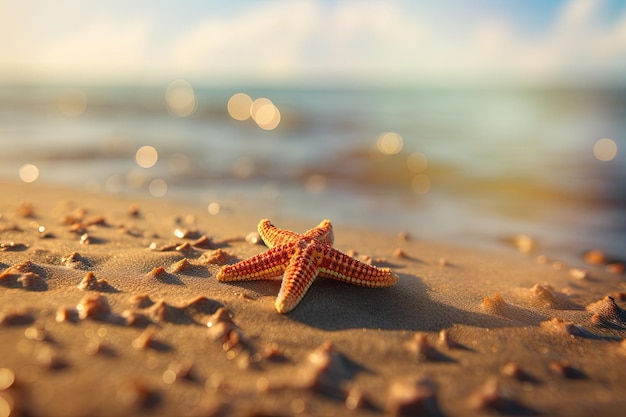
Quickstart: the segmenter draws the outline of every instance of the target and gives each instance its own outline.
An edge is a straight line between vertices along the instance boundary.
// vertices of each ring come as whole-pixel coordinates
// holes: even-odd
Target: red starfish
[[[334,279],[357,285],[376,288],[395,285],[399,277],[388,268],[380,268],[363,263],[332,248],[333,238],[332,226],[329,220],[324,220],[316,227],[302,234],[276,228],[265,218],[258,224],[258,231],[269,250],[233,265],[224,266],[217,275],[218,281],[282,280],[281,287],[275,303],[276,310],[280,313],[286,313],[295,308],[317,276]]]

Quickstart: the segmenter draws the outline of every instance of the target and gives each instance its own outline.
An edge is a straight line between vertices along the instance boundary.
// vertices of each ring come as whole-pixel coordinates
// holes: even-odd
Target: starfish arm
[[[352,284],[368,287],[376,288],[394,286],[398,281],[398,276],[388,268],[380,268],[363,263],[328,246],[324,248],[322,261],[319,267],[319,276],[334,279]]]
[[[283,245],[272,248],[265,252],[232,265],[227,265],[221,268],[217,276],[218,281],[244,281],[270,279],[275,279],[280,278],[284,271],[287,264],[288,264],[295,247],[295,242],[290,245]]]
[[[293,310],[304,296],[311,285],[317,276],[318,270],[317,268],[319,259],[316,253],[317,249],[315,245],[308,245],[303,248],[298,247],[285,271],[280,290],[275,303],[275,307],[278,312],[283,314]]]
[[[307,238],[311,238],[320,242],[326,245],[332,246],[334,238],[332,227],[330,220],[326,219],[319,223],[316,227],[309,230],[302,235]]]
[[[267,219],[263,219],[258,223],[257,229],[262,239],[268,248],[272,248],[278,246],[283,245],[295,240],[300,240],[301,236],[294,232],[277,228]]]

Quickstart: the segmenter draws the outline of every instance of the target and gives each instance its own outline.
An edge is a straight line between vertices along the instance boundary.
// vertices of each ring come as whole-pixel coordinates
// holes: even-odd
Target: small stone
[[[624,263],[620,262],[615,262],[607,264],[606,268],[607,272],[609,272],[615,274],[620,274],[624,272],[625,268]]]
[[[387,415],[397,417],[422,416],[440,416],[442,415],[437,402],[435,384],[430,380],[422,378],[423,379],[405,379],[393,381],[389,388],[385,410]]]
[[[569,271],[570,276],[575,279],[581,280],[588,279],[589,277],[589,272],[585,270],[577,268],[571,268]]]
[[[70,308],[66,306],[61,306],[56,313],[55,320],[60,323],[65,321],[72,322],[78,322],[78,310]]]
[[[592,265],[600,265],[606,263],[606,258],[603,252],[599,250],[591,250],[587,252],[586,252],[584,256],[584,261]]]
[[[407,256],[403,249],[399,248],[396,248],[393,253],[393,257],[396,258],[402,259],[407,258]]]
[[[105,320],[111,312],[107,298],[99,294],[90,294],[83,298],[76,307],[79,319],[83,320],[89,318],[93,318],[99,320]]]

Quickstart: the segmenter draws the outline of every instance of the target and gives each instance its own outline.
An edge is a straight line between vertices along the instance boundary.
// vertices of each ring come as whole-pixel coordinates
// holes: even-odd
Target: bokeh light
[[[168,110],[171,114],[180,117],[186,117],[192,114],[195,110],[197,106],[197,99],[192,86],[187,81],[180,79],[171,82],[168,86],[166,92],[166,102]]]
[[[87,107],[87,98],[85,94],[82,90],[75,88],[71,88],[60,93],[58,97],[58,108],[61,113],[69,117],[79,117],[84,113]]]
[[[382,153],[388,155],[393,155],[398,153],[402,150],[403,146],[403,138],[399,134],[392,132],[385,132],[378,137],[377,146],[378,150]]]
[[[155,165],[158,160],[158,152],[154,147],[150,146],[141,146],[137,151],[135,157],[137,163],[140,167],[145,168],[150,168]]]
[[[210,204],[209,202],[207,209],[208,213],[212,215],[216,215],[220,213],[221,208],[220,204],[216,202],[211,202]]]
[[[426,155],[420,152],[415,152],[410,154],[407,158],[407,167],[413,174],[418,174],[424,171],[428,166],[428,159]]]
[[[23,165],[19,169],[19,176],[22,181],[27,183],[31,183],[35,181],[39,178],[39,170],[37,166],[33,164],[28,163]]]
[[[255,99],[250,108],[250,114],[253,119],[261,129],[268,130],[273,130],[279,125],[281,118],[280,112],[270,99],[262,98]]]
[[[431,188],[431,182],[430,177],[424,174],[419,174],[412,178],[411,187],[413,191],[417,194],[425,194],[429,192]]]
[[[151,195],[155,197],[162,197],[166,195],[168,187],[166,181],[162,179],[158,178],[157,179],[153,179],[149,184],[148,186],[148,190]]]
[[[229,100],[227,104],[227,109],[229,114],[234,120],[243,121],[248,120],[251,116],[251,108],[253,101],[247,94],[243,93],[235,93]]]
[[[593,149],[594,156],[599,160],[605,162],[613,160],[616,156],[618,151],[617,144],[612,139],[606,138],[602,138],[595,142]]]

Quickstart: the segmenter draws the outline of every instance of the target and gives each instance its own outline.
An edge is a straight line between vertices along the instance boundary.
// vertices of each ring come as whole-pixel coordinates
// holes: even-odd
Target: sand
[[[401,278],[395,287],[372,290],[322,278],[316,281],[296,309],[285,315],[275,312],[274,303],[280,282],[264,281],[230,284],[218,282],[215,277],[222,265],[242,260],[267,249],[246,239],[261,218],[236,212],[209,215],[204,207],[183,205],[156,199],[141,200],[26,184],[0,184],[0,415],[279,415],[430,415],[463,416],[503,414],[572,416],[621,415],[626,404],[626,348],[625,283],[619,264],[596,256],[571,264],[551,258],[549,248],[534,250],[532,240],[518,236],[516,244],[484,250],[428,241],[392,230],[387,233],[350,229],[334,223],[335,247],[375,265],[391,267]],[[316,225],[292,219],[271,219],[276,226],[302,232]]]

